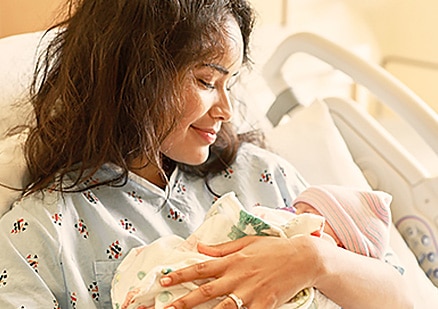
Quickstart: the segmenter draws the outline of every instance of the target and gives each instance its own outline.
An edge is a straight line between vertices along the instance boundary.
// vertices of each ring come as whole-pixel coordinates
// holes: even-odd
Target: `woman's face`
[[[184,106],[183,117],[173,132],[168,135],[161,146],[161,151],[168,157],[175,161],[190,165],[199,165],[206,161],[209,154],[209,147],[214,143],[223,122],[229,122],[233,113],[228,91],[241,66],[243,57],[243,44],[241,32],[235,20],[230,18],[225,25],[226,31],[224,55],[217,60],[205,63],[201,63],[186,76],[182,98]]]

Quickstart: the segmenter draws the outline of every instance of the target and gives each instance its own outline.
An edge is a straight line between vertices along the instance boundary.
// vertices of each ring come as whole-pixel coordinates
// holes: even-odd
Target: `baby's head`
[[[309,213],[314,214],[321,216],[323,216],[316,208],[305,202],[295,202],[294,206],[296,210],[296,214],[300,215],[301,214],[305,214]],[[329,222],[325,221],[323,232],[327,234],[332,237],[335,242],[336,242],[337,246],[345,248],[344,246],[334,231]]]
[[[379,191],[363,191],[339,186],[329,185],[322,186],[311,186],[304,191],[294,200],[293,204],[296,209],[297,214],[306,213],[312,213],[321,215],[326,218],[326,225],[323,232],[331,235],[339,246],[351,251],[367,256],[382,258],[389,241],[389,225],[391,221],[390,204],[392,198],[389,194]]]

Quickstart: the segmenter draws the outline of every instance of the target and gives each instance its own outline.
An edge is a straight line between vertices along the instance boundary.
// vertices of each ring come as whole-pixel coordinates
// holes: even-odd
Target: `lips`
[[[194,126],[191,126],[191,127],[201,138],[203,140],[208,144],[213,144],[215,141],[217,137],[217,130],[216,130],[213,128],[202,128]]]

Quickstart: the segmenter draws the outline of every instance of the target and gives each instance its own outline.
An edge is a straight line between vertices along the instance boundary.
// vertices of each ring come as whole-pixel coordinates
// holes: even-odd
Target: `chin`
[[[194,151],[190,153],[185,155],[184,157],[168,156],[169,157],[173,160],[180,163],[187,165],[195,166],[200,165],[206,162],[209,156],[209,151],[208,149],[205,151]]]
[[[194,158],[191,159],[190,162],[186,162],[185,164],[191,165],[195,166],[200,165],[206,162],[208,158],[208,154],[205,156],[201,156]]]

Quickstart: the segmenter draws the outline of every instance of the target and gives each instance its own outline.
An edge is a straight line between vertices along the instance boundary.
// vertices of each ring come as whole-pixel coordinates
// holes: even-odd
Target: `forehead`
[[[230,17],[225,20],[221,31],[217,33],[221,35],[215,39],[218,39],[217,44],[213,44],[210,55],[197,64],[201,67],[208,67],[226,75],[230,72],[234,73],[234,71],[238,70],[242,64],[243,58],[243,52],[244,48],[242,35],[239,26],[233,17]]]
[[[202,70],[208,70],[211,72],[215,71],[226,76],[233,75],[239,71],[243,61],[244,44],[242,35],[239,26],[233,17],[229,16],[223,23],[220,30],[216,32],[217,35],[213,37],[209,37],[204,47],[208,52],[191,64],[189,71],[193,70],[197,71]]]
[[[235,19],[230,17],[226,21],[224,25],[224,50],[223,59],[225,62],[229,62],[229,66],[235,65],[240,66],[243,60],[243,53],[244,45],[241,31]],[[229,69],[230,67],[226,67]]]

